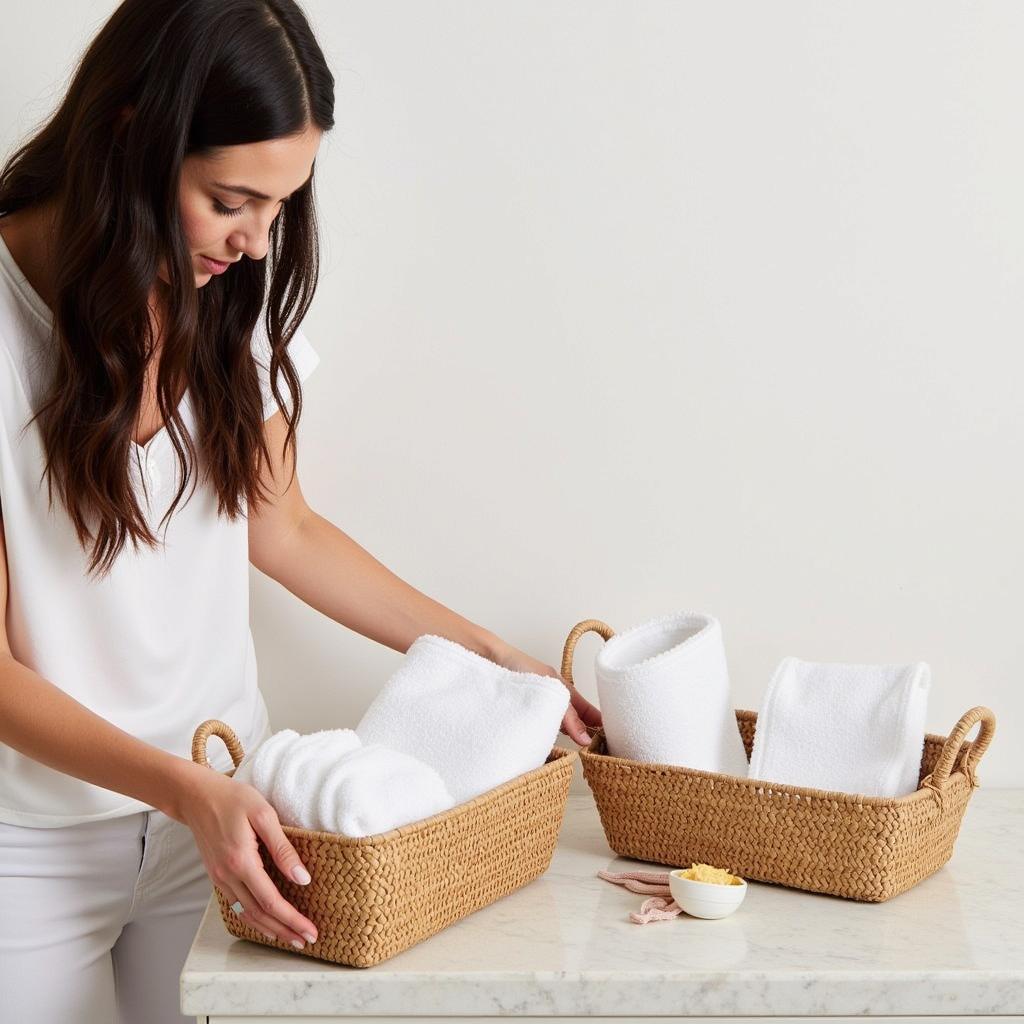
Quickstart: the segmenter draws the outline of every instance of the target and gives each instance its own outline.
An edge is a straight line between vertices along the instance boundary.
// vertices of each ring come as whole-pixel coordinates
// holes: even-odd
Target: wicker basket
[[[580,752],[584,776],[592,791],[609,846],[617,855],[679,867],[702,862],[725,868],[747,879],[869,902],[885,902],[935,872],[949,860],[970,795],[978,783],[976,769],[994,734],[995,716],[989,708],[980,705],[964,713],[948,737],[926,734],[917,791],[898,798],[882,798],[780,784],[670,765],[640,762],[608,755],[603,728],[596,731],[589,746]],[[574,626],[565,644],[561,674],[571,685],[573,651],[579,638],[591,630],[608,640],[614,633],[603,621],[591,619]],[[749,762],[756,725],[757,712],[736,709],[736,718]],[[972,743],[963,740],[975,723],[980,723],[979,735]]]
[[[302,955],[356,967],[369,967],[389,958],[537,878],[548,868],[557,840],[578,752],[553,746],[545,764],[446,811],[378,835],[357,838],[285,825],[281,827],[313,878],[305,887],[283,876],[262,843],[259,847],[265,870],[286,899],[317,926],[317,942],[300,951],[283,941],[270,940],[240,920],[231,910],[222,891],[213,887],[226,929],[234,936]],[[206,754],[208,736],[216,735],[225,741],[236,769],[245,754],[234,730],[219,720],[207,720],[195,730],[192,760],[210,767]]]

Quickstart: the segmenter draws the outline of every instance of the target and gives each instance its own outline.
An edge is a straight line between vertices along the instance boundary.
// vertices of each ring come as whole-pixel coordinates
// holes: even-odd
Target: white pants
[[[195,1018],[180,1015],[179,976],[213,888],[190,829],[156,809],[118,818],[54,828],[33,828],[0,823],[0,1020],[42,1024],[178,1024]]]

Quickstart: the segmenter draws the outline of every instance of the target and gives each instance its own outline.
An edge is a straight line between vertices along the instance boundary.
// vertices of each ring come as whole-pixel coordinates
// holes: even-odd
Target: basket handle
[[[586,633],[592,631],[597,633],[607,640],[613,636],[614,632],[610,626],[600,620],[594,619],[588,619],[580,622],[570,631],[564,646],[561,667],[561,675],[570,688],[574,686],[572,671],[572,663],[574,650],[577,643]]]
[[[977,706],[964,713],[954,727],[945,742],[932,772],[922,780],[921,784],[934,790],[943,788],[947,782],[955,760],[966,735],[976,723],[981,722],[978,737],[971,743],[970,748],[961,765],[961,769],[967,777],[972,787],[980,785],[975,776],[978,764],[990,743],[995,731],[995,717],[993,711],[985,706]]]
[[[208,738],[212,735],[217,735],[224,741],[235,767],[239,766],[244,757],[244,751],[240,740],[235,732],[225,722],[215,719],[209,719],[201,724],[195,731],[192,746],[192,759],[195,763],[212,768],[207,758],[207,746]]]

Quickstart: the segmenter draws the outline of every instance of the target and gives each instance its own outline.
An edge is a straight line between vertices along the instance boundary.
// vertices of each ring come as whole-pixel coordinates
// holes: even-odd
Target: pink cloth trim
[[[683,911],[671,897],[671,892],[668,882],[669,872],[634,871],[616,872],[597,870],[598,877],[623,886],[632,892],[652,894],[641,906],[639,912],[631,912],[628,919],[634,923],[644,924],[654,921],[673,919]]]

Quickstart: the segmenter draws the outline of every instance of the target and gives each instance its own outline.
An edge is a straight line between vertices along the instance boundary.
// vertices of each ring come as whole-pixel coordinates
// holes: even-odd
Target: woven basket
[[[592,791],[609,847],[620,856],[677,867],[703,861],[748,879],[868,902],[885,902],[935,872],[949,860],[970,795],[978,784],[976,769],[994,734],[995,716],[989,708],[980,705],[964,713],[948,737],[926,734],[917,791],[898,798],[883,798],[773,783],[671,765],[639,762],[609,755],[603,728],[596,731],[589,746],[580,752],[584,776]],[[565,645],[561,673],[571,686],[573,650],[580,637],[593,630],[607,640],[614,632],[600,620],[589,619],[572,628]],[[749,761],[758,716],[754,711],[736,709],[737,723]],[[975,723],[980,723],[979,735],[972,743],[963,740]]]
[[[545,764],[446,811],[378,835],[357,838],[285,825],[281,827],[313,878],[305,887],[282,875],[263,844],[259,845],[264,868],[284,897],[317,926],[317,942],[300,951],[286,942],[267,939],[261,932],[246,925],[231,910],[223,892],[213,887],[225,926],[232,935],[289,952],[356,967],[369,967],[389,958],[537,878],[548,868],[557,840],[578,752],[553,746]],[[211,767],[205,755],[210,734],[224,740],[236,768],[245,756],[240,741],[231,728],[219,720],[207,720],[195,730],[192,749],[193,761]]]

